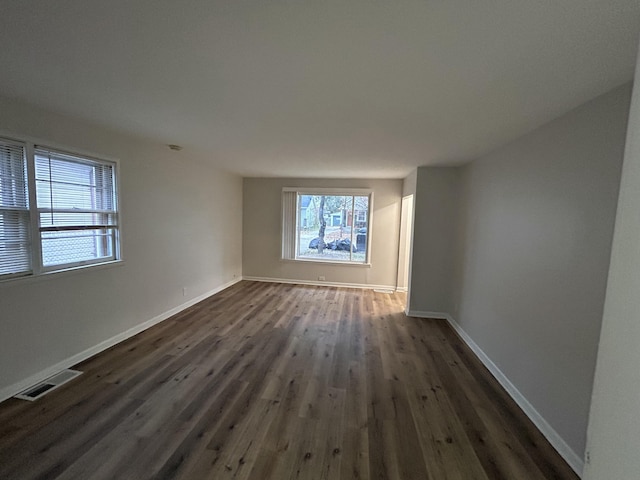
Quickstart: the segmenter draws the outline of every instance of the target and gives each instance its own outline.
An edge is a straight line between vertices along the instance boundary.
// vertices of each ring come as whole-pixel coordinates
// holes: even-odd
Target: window
[[[116,163],[66,153],[31,144],[0,140],[0,280],[11,277],[44,273],[117,260],[119,256],[119,234],[117,200]]]
[[[8,142],[0,142],[0,275],[29,272],[31,268],[30,249],[31,251],[29,204],[27,182],[27,176],[24,146],[16,143]]]
[[[372,193],[368,190],[359,190],[337,191],[333,189],[317,189],[308,191],[286,188],[283,191],[283,244],[282,257],[286,259],[363,264],[369,263],[369,237],[371,218]]]

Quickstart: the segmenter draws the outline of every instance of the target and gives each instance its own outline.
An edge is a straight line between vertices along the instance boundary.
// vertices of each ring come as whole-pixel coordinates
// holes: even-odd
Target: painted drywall
[[[454,242],[459,204],[459,183],[460,169],[456,167],[421,167],[417,169],[416,192],[414,198],[414,218],[409,307],[409,311],[416,315],[425,315],[429,313],[450,313],[453,308],[452,294],[453,286]]]
[[[587,449],[590,460],[585,467],[585,479],[590,480],[614,479],[619,480],[636,480],[640,474],[640,414],[640,296],[640,251],[638,247],[640,236],[640,191],[638,187],[640,183],[640,91],[635,88],[631,105],[626,147],[608,281],[589,423]],[[640,60],[636,70],[636,78],[640,78]]]
[[[342,283],[354,285],[366,285],[392,288],[396,287],[402,191],[402,180],[322,179],[278,178],[245,178],[243,192],[243,276],[252,277],[317,282],[320,276],[324,276],[327,283]],[[283,187],[352,188],[368,188],[374,191],[370,266],[342,265],[289,261],[281,261],[281,215],[282,209],[281,196]]]
[[[146,141],[0,97],[0,124],[3,134],[19,138],[29,137],[44,144],[101,157],[119,160],[123,263],[106,268],[89,268],[72,272],[0,283],[0,391],[157,316],[240,277],[241,273],[242,199],[242,181],[240,177],[219,171],[206,164],[206,159],[191,155],[188,150],[173,152],[160,142]]]
[[[588,415],[606,285],[630,97],[630,86],[626,85],[595,99],[463,168],[461,173],[460,220],[457,240],[452,315],[462,328],[503,373],[579,458],[583,456]]]

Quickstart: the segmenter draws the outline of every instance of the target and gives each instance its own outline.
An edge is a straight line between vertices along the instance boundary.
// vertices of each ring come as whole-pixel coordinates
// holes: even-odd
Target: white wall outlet
[[[325,276],[319,276],[318,279],[320,281],[324,281],[326,280]]]
[[[183,287],[182,292],[183,296],[186,296],[187,294],[187,287]]]

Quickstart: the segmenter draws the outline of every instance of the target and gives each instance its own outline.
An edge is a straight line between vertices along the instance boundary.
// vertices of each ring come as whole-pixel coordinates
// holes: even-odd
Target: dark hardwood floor
[[[85,374],[34,403],[13,399],[0,404],[0,479],[374,479],[450,479],[471,480],[574,479],[578,478],[444,321],[409,318],[402,313],[404,296],[364,290],[241,282],[156,326],[74,367]]]

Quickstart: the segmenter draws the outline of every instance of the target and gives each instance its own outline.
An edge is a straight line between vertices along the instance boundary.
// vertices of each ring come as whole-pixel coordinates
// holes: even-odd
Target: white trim
[[[149,328],[163,321],[193,305],[239,282],[243,278],[237,278],[213,289],[180,305],[162,313],[144,322],[64,360],[14,384],[0,389],[0,402],[12,397],[30,387],[48,378],[62,370],[69,368]]]
[[[396,287],[396,289],[395,290],[399,292],[406,292],[404,293],[408,292],[408,287]]]
[[[305,263],[326,264],[337,266],[351,266],[364,267],[371,268],[372,264],[370,263],[357,262],[345,261],[329,260],[310,258],[281,258],[280,260],[284,262],[295,262],[299,263],[301,262]]]
[[[563,439],[551,426],[538,411],[534,408],[526,398],[511,382],[508,378],[450,315],[441,313],[448,322],[460,337],[468,346],[500,384],[529,418],[574,471],[581,478],[584,466],[584,461]]]
[[[438,312],[420,311],[412,310],[406,310],[406,315],[410,317],[423,318],[437,319],[448,320],[450,316],[446,313]]]
[[[42,244],[41,236],[39,232],[40,224],[40,215],[37,211],[36,169],[35,166],[35,153],[34,144],[30,143],[26,143],[25,153],[26,155],[29,204],[30,230],[31,241],[29,251],[31,258],[31,269],[30,276],[37,276],[43,273]],[[30,206],[35,206],[35,210]]]
[[[348,283],[336,282],[318,281],[295,279],[288,279],[268,277],[263,277],[243,276],[243,280],[252,281],[271,283],[277,283],[294,284],[316,286],[338,287],[362,289],[389,290],[395,291],[396,289],[394,285],[384,285],[362,284]]]
[[[369,195],[373,193],[373,189],[363,188],[351,188],[329,187],[283,187],[282,192],[294,192],[298,194],[305,194],[307,195],[324,194],[353,195],[357,196],[364,195]]]
[[[54,271],[44,272],[38,275],[35,275],[31,273],[25,274],[17,274],[17,275],[5,278],[0,278],[0,288],[1,290],[4,286],[9,287],[20,284],[36,283],[47,279],[58,278],[68,275],[83,272],[93,271],[101,269],[116,267],[120,267],[125,265],[124,261],[120,260],[115,260],[102,263],[93,264],[70,268],[63,269]]]
[[[372,241],[374,229],[373,225],[374,217],[375,204],[374,203],[374,193],[372,190],[369,195],[368,207],[367,224],[367,229],[366,233],[367,239],[367,246],[365,263],[370,264],[372,256]],[[352,218],[352,231],[355,225],[355,218]],[[355,210],[355,197],[353,200],[353,207]],[[356,243],[357,245],[357,238]]]

